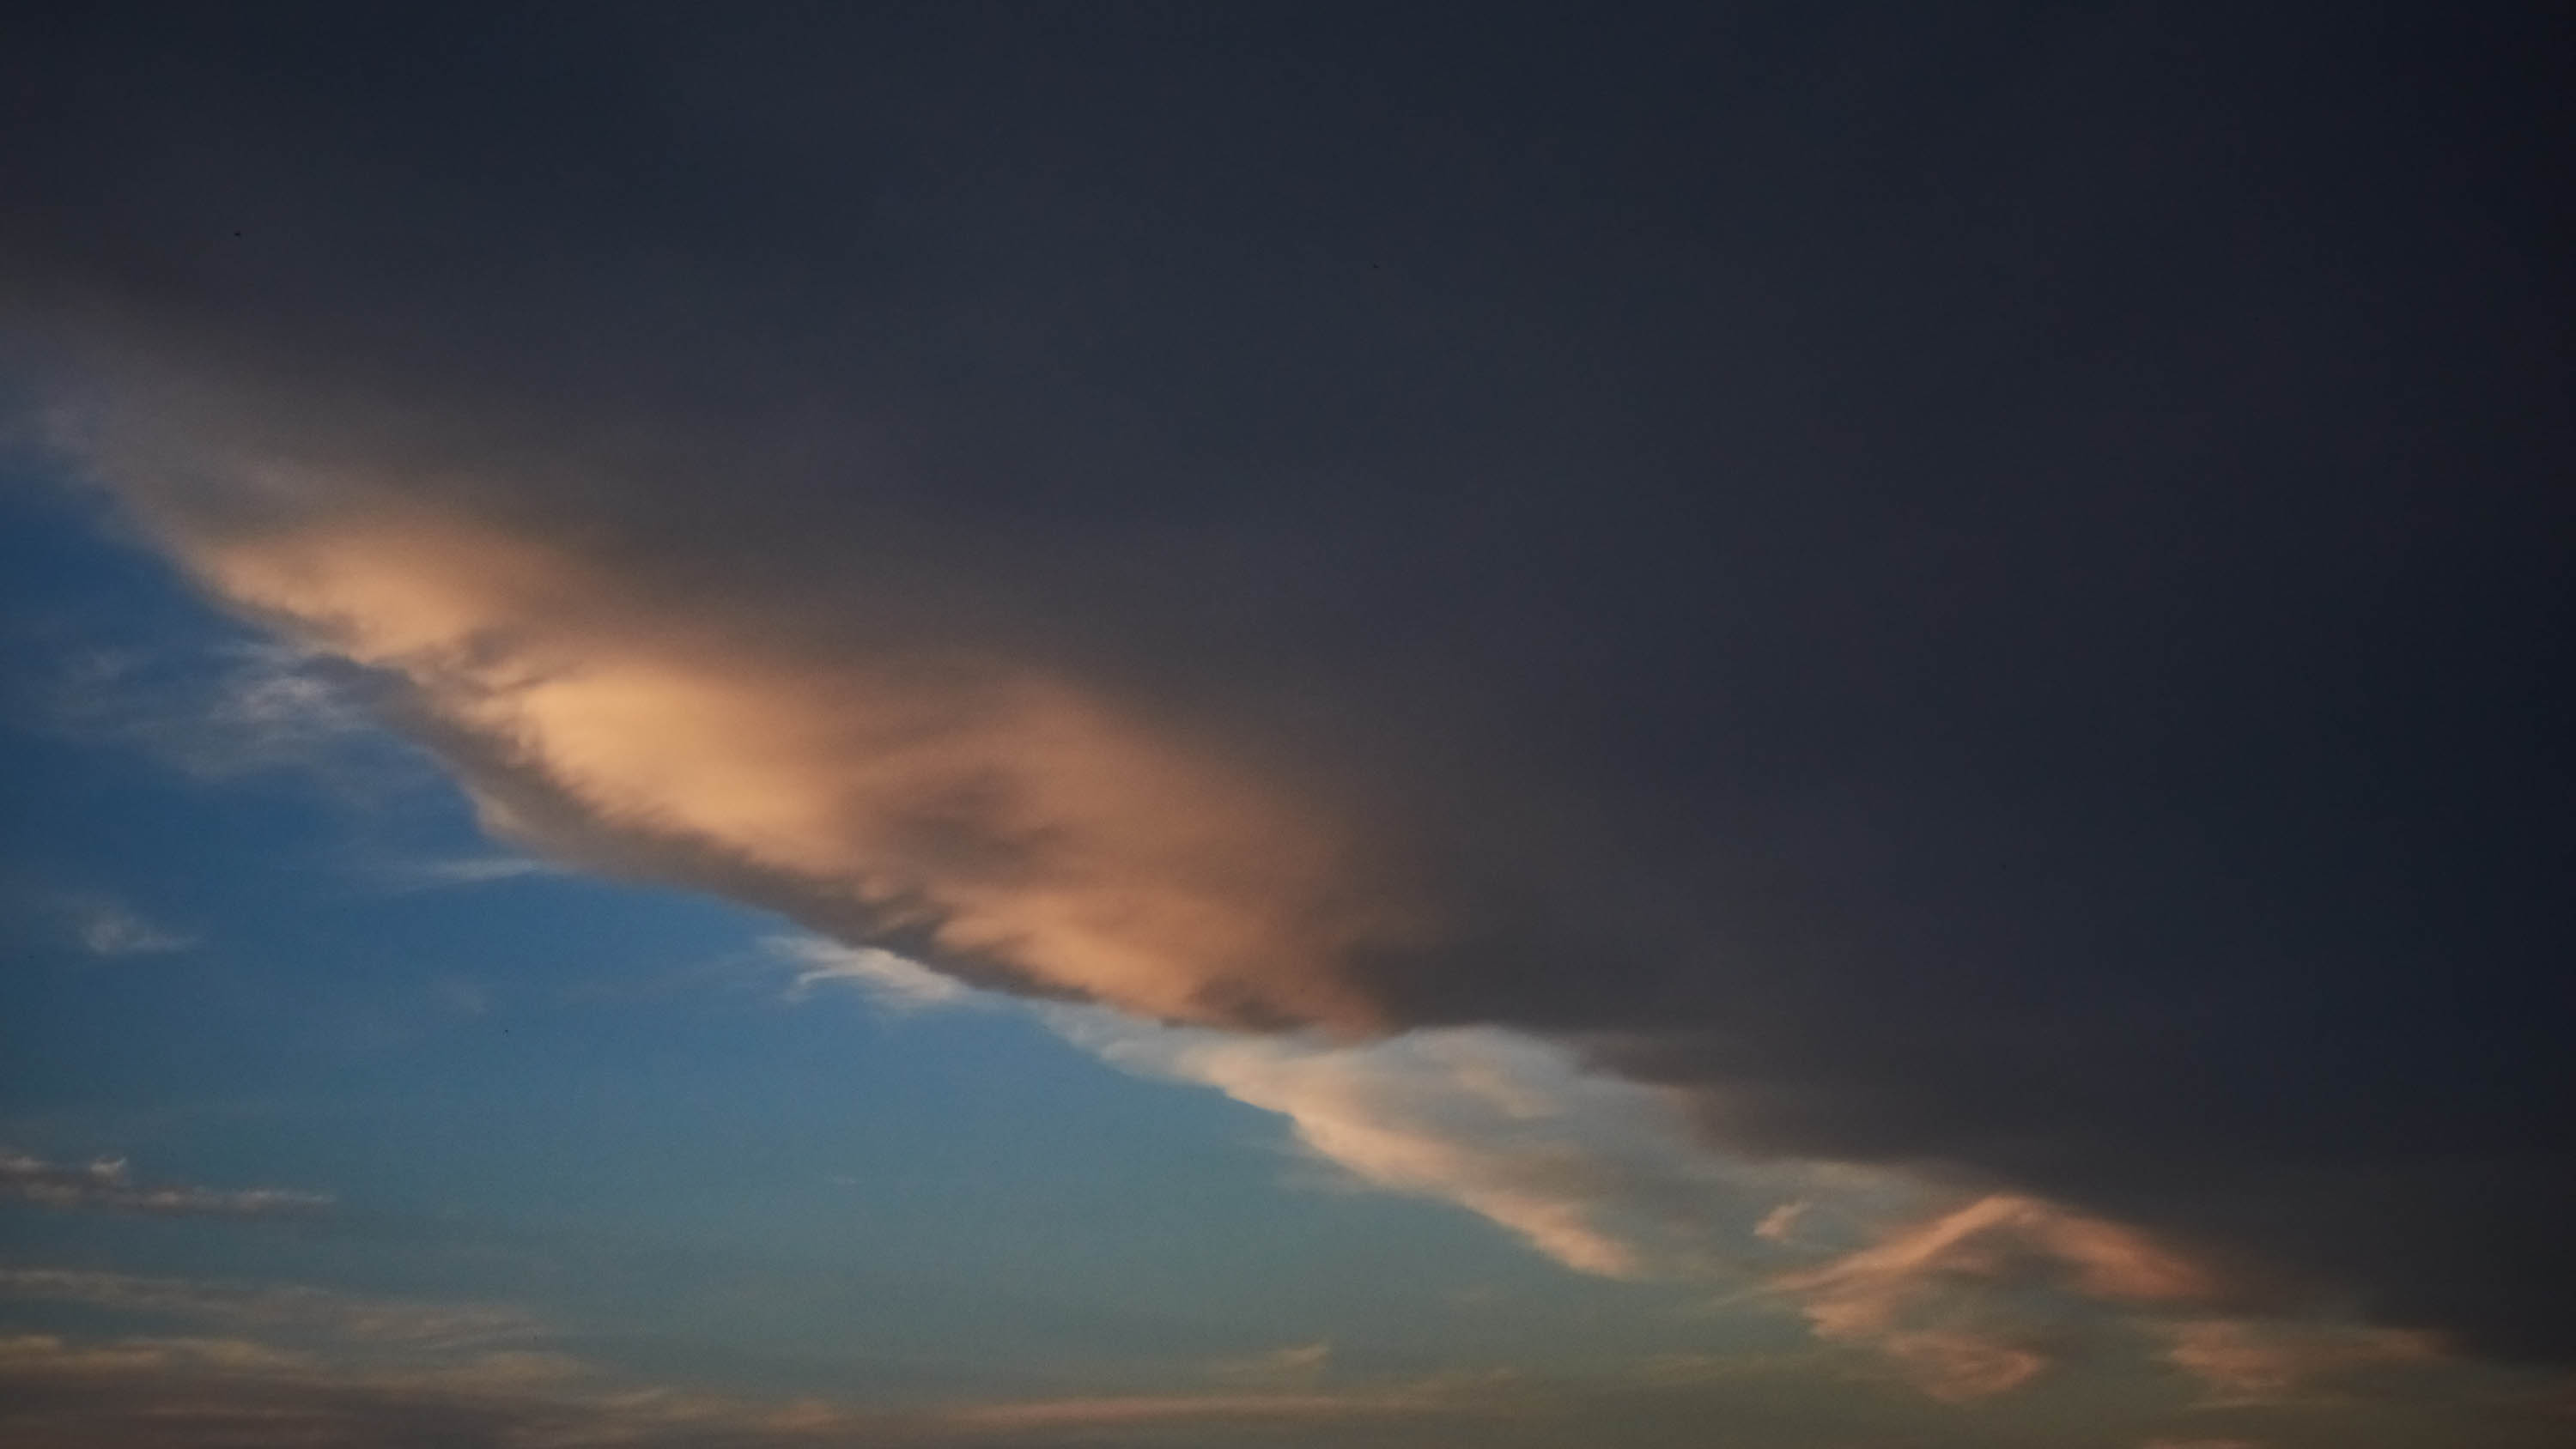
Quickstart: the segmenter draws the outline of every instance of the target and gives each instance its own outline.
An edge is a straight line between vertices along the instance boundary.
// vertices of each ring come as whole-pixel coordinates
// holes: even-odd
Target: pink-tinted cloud
[[[2170,1341],[2163,1358],[2204,1385],[2206,1404],[2217,1407],[2291,1402],[2346,1375],[2434,1363],[2443,1357],[2438,1341],[2424,1333],[2348,1324],[2311,1324],[2204,1318],[2171,1325],[2164,1330]]]
[[[1875,1347],[1895,1365],[1906,1380],[1931,1397],[1950,1402],[1967,1402],[2018,1388],[2048,1368],[2050,1359],[2039,1350],[1967,1329],[1953,1328],[1892,1332],[1876,1340]]]
[[[2219,1284],[2207,1270],[2137,1232],[2026,1197],[1998,1193],[1888,1234],[1872,1245],[1817,1268],[1784,1275],[1777,1284],[1798,1297],[1820,1330],[1836,1335],[1875,1333],[1887,1329],[1910,1305],[1950,1282],[1999,1281],[2010,1277],[2055,1276],[2075,1291],[2097,1298],[2142,1302],[2188,1301],[2216,1294]]]
[[[1352,826],[1210,749],[1060,675],[987,655],[906,645],[818,654],[747,619],[727,627],[635,588],[576,551],[403,499],[403,490],[244,461],[222,497],[140,486],[135,497],[166,539],[227,600],[287,627],[307,646],[401,678],[440,730],[474,742],[469,775],[497,828],[545,838],[547,823],[512,803],[537,793],[619,834],[633,864],[687,876],[686,858],[716,857],[813,911],[926,931],[943,953],[1052,989],[1167,1018],[1222,1020],[1246,1014],[1366,1026],[1376,1011],[1340,974],[1348,953],[1401,945],[1427,929],[1420,910],[1374,871]]]
[[[2023,1196],[1996,1194],[1885,1234],[1877,1242],[1827,1263],[1777,1277],[1774,1286],[1794,1299],[1820,1338],[1869,1348],[1885,1356],[1906,1379],[1935,1397],[1960,1401],[2000,1393],[2026,1383],[2048,1366],[2048,1354],[2027,1336],[2027,1325],[1996,1317],[1982,1295],[1994,1287],[2051,1289],[2113,1303],[2164,1304],[2196,1301],[2214,1295],[2220,1286],[2210,1271],[2132,1230]]]

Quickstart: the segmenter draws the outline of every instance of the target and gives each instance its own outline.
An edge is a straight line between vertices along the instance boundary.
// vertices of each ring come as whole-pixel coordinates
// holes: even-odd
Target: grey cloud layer
[[[619,20],[298,26],[278,35],[69,36],[18,83],[46,141],[14,160],[9,296],[66,445],[217,596],[389,681],[501,828],[577,861],[724,891],[975,979],[1228,1027],[1509,1025],[1560,1035],[1630,1077],[1683,1089],[1705,1129],[1741,1149],[1907,1164],[2163,1231],[2281,1293],[2351,1292],[2386,1320],[2540,1357],[2574,1353],[2565,1052],[2568,580],[2566,375],[2540,338],[2566,291],[2534,246],[2527,177],[2480,144],[2517,101],[2461,36],[2361,14],[2337,30],[2154,18],[1935,23],[1869,11],[1707,33],[1646,20],[1573,34],[1292,24],[883,18],[786,38]]]

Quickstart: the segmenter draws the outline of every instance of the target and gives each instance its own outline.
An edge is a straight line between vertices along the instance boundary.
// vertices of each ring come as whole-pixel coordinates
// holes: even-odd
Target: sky
[[[2576,1435],[2576,992],[2576,662],[2567,20],[2547,6],[965,5],[53,7],[0,68],[0,1436],[77,1446],[1216,1446],[1846,1449],[2544,1449]]]

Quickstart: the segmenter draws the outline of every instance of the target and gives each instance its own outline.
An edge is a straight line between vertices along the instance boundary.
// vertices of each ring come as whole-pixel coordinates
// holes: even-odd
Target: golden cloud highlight
[[[274,468],[247,469],[226,509],[186,494],[137,489],[144,516],[216,592],[320,649],[403,680],[434,729],[466,743],[459,762],[497,828],[542,836],[547,828],[509,802],[535,789],[618,836],[629,865],[689,882],[709,858],[758,877],[765,893],[848,934],[906,931],[944,963],[1166,1019],[1237,1023],[1295,1021],[1365,1032],[1381,1022],[1342,964],[1426,940],[1427,914],[1372,866],[1356,829],[1292,791],[1061,676],[969,650],[802,650],[749,616],[719,621],[681,602],[639,594],[577,552],[399,499],[391,489],[332,485]]]

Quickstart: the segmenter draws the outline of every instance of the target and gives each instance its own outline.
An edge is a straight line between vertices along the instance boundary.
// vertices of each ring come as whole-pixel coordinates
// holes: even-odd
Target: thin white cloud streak
[[[1727,1267],[1723,1244],[1750,1220],[1744,1198],[1760,1172],[1719,1161],[1695,1141],[1673,1105],[1654,1089],[1585,1072],[1565,1048],[1490,1027],[1419,1031],[1375,1043],[1348,1046],[1297,1036],[1254,1037],[1141,1024],[1095,1012],[1060,1009],[1049,1013],[1061,1031],[1123,1069],[1214,1086],[1235,1099],[1287,1118],[1300,1149],[1366,1187],[1457,1204],[1511,1231],[1537,1250],[1576,1271],[1617,1278],[1709,1276]]]
[[[310,1215],[328,1210],[334,1201],[329,1195],[277,1188],[221,1189],[186,1184],[150,1183],[135,1180],[123,1159],[98,1159],[86,1164],[57,1164],[26,1155],[0,1154],[0,1198],[12,1198],[53,1208],[158,1216],[270,1217]]]
[[[1253,1036],[1145,1023],[1093,1008],[1040,1006],[1039,1013],[1062,1036],[1125,1071],[1214,1087],[1236,1100],[1286,1118],[1301,1151],[1365,1187],[1457,1204],[1509,1230],[1546,1255],[1579,1272],[1620,1278],[1703,1275],[1718,1265],[1722,1224],[1744,1219],[1743,1190],[1757,1170],[1731,1169],[1694,1140],[1672,1104],[1654,1089],[1586,1072],[1565,1048],[1493,1027],[1419,1032],[1354,1045],[1300,1035]],[[802,967],[790,991],[796,997],[825,982],[847,982],[897,1011],[945,1008],[998,1000],[890,952],[842,947],[813,937],[781,936],[764,944]]]
[[[1145,1023],[1098,1009],[1041,1005],[1038,1014],[1067,1039],[1126,1071],[1214,1087],[1240,1102],[1286,1118],[1300,1150],[1360,1186],[1458,1205],[1510,1231],[1537,1250],[1576,1271],[1621,1279],[1713,1277],[1733,1270],[1730,1240],[1758,1231],[1747,1203],[1782,1183],[1864,1176],[1846,1168],[1729,1163],[1697,1141],[1666,1093],[1586,1071],[1568,1049],[1498,1027],[1428,1030],[1357,1044],[1291,1034],[1259,1036]],[[952,1008],[1002,1000],[887,951],[845,947],[810,936],[777,936],[764,946],[800,966],[790,997],[826,983],[847,983],[896,1011]]]
[[[370,872],[398,892],[468,887],[535,876],[560,874],[558,868],[546,862],[510,853],[469,856],[400,860],[374,867]]]
[[[791,965],[795,972],[787,991],[788,1000],[805,1000],[818,985],[838,985],[857,990],[884,1009],[899,1013],[972,1005],[990,998],[960,981],[890,951],[871,947],[848,947],[816,936],[780,935],[764,939],[764,949]]]

